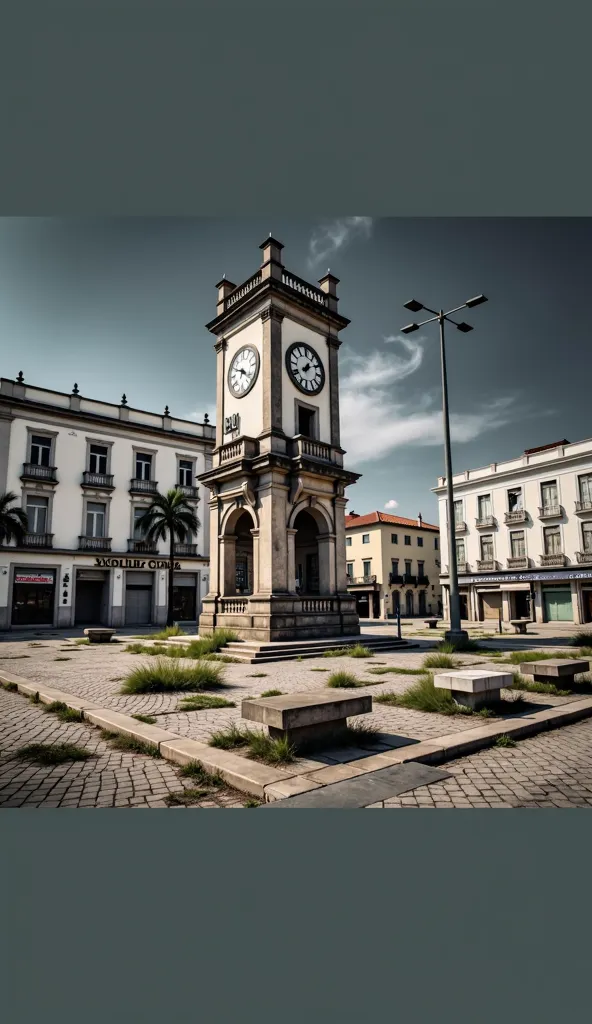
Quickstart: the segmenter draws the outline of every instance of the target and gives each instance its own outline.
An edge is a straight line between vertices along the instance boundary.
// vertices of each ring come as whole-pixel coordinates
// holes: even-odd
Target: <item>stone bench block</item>
[[[514,627],[515,633],[520,634],[527,634],[527,625],[530,620],[526,619],[520,619],[518,620],[510,620],[510,624]]]
[[[269,698],[259,698],[242,701],[241,715],[245,719],[267,726],[271,738],[287,738],[290,743],[296,747],[336,739],[346,731],[348,717],[372,712],[372,697],[368,695],[342,695],[301,693]]]
[[[476,669],[464,669],[434,676],[434,687],[449,690],[454,700],[458,703],[474,709],[499,700],[501,688],[510,687],[513,681],[512,673],[500,672],[494,672]]]
[[[589,672],[590,666],[590,661],[582,659],[546,659],[538,662],[531,662],[520,664],[519,669],[520,673],[526,675],[532,675],[536,681],[547,682],[551,680],[569,679],[573,680],[575,675]]]
[[[116,632],[114,629],[104,628],[84,628],[84,633],[88,638],[90,643],[106,643],[111,641]]]

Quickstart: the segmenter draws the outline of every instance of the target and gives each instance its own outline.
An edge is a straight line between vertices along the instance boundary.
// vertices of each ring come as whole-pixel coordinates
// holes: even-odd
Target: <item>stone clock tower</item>
[[[360,633],[354,598],[347,593],[345,546],[345,488],[360,476],[344,470],[340,434],[338,379],[339,332],[350,322],[338,313],[337,279],[328,273],[315,287],[284,270],[281,244],[270,237],[261,246],[263,263],[254,275],[238,287],[225,279],[218,286],[217,316],[206,327],[216,337],[217,371],[216,445],[211,469],[199,478],[210,489],[210,588],[198,623],[201,632],[220,626],[232,627],[244,639],[271,641],[354,635]]]

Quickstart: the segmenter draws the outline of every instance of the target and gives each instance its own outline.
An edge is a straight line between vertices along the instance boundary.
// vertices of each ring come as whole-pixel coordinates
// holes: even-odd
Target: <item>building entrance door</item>
[[[543,589],[543,596],[545,621],[551,622],[556,621],[573,621],[573,609],[571,591],[570,589],[565,588],[563,589]]]
[[[93,625],[106,624],[108,614],[107,599],[106,573],[90,570],[78,570],[76,576],[75,601],[75,625]]]
[[[125,625],[146,625],[152,622],[152,607],[153,579],[151,573],[128,573],[126,581]]]
[[[583,603],[584,622],[592,622],[592,590],[584,590],[582,593]]]
[[[482,614],[483,619],[493,619],[498,620],[502,607],[502,596],[501,592],[495,592],[481,594]]]

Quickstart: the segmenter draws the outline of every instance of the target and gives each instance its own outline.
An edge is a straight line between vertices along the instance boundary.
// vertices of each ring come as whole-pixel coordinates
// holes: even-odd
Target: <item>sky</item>
[[[592,220],[584,219],[371,218],[362,216],[308,220],[284,218],[114,218],[110,219],[0,218],[0,376],[14,378],[21,369],[29,384],[69,392],[76,381],[82,396],[118,403],[124,391],[130,406],[160,413],[167,404],[174,416],[202,420],[205,412],[215,421],[215,340],[203,326],[215,317],[216,284],[224,275],[238,285],[252,275],[261,263],[260,243],[270,234],[282,242],[285,268],[314,284],[328,269],[339,278],[340,312],[352,321],[340,336],[341,427],[346,466],[363,475],[348,491],[349,509],[361,514],[376,510],[437,522],[437,503],[431,489],[443,473],[440,360],[437,323],[405,337],[400,327],[423,316],[409,313],[402,304],[413,297],[434,309],[454,307],[482,292],[490,301],[461,315],[475,328],[469,335],[447,326],[446,339],[454,473],[514,457],[529,448],[564,439],[574,442],[592,436],[590,389],[592,365],[590,282],[592,278]]]

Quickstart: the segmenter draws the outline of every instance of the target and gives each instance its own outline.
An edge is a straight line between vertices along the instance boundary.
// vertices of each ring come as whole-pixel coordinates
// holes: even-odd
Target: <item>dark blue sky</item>
[[[215,367],[212,339],[203,325],[215,316],[216,283],[223,274],[238,284],[252,274],[260,262],[259,244],[270,232],[284,243],[285,267],[314,283],[329,267],[340,279],[340,310],[353,322],[341,336],[342,438],[349,466],[364,474],[349,492],[350,508],[362,513],[396,502],[395,513],[434,520],[437,505],[430,491],[442,469],[439,360],[437,326],[401,339],[399,328],[414,318],[402,306],[411,297],[449,308],[482,291],[491,301],[465,315],[476,329],[468,335],[448,329],[448,356],[454,471],[512,457],[527,448],[561,439],[578,440],[592,435],[589,394],[592,367],[589,294],[592,271],[592,223],[586,219],[395,219],[343,218],[338,223],[319,217],[304,221],[269,217],[254,219],[114,219],[110,220],[0,219],[0,323],[3,376],[13,377],[22,369],[28,382],[69,392],[76,380],[83,395],[118,402],[123,391],[133,406],[160,412],[167,403],[176,416],[213,416]]]

